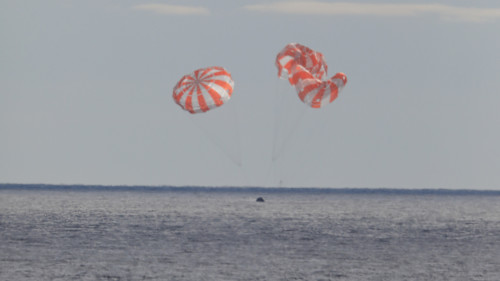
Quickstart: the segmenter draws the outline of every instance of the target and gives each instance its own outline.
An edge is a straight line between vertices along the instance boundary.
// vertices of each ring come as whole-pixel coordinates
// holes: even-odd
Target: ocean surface
[[[429,190],[305,189],[124,187],[19,185],[0,185],[0,280],[275,280],[500,280],[500,192]],[[265,203],[256,202],[256,197],[264,197]]]

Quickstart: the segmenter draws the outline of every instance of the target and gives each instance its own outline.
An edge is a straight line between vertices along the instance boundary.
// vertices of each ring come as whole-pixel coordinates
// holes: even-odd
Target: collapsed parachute
[[[212,109],[220,106],[227,102],[231,97],[234,85],[231,75],[227,70],[222,67],[215,66],[195,70],[193,73],[183,76],[174,87],[173,92],[173,98],[177,104],[187,111],[193,114],[202,112],[206,112]]]
[[[276,65],[278,69],[278,76],[289,81],[292,86],[294,86],[300,99],[312,108],[320,108],[334,101],[337,97],[339,91],[347,84],[347,76],[343,73],[337,73],[332,78],[325,80],[327,74],[328,68],[322,53],[313,50],[307,47],[297,43],[290,43],[276,56]]]

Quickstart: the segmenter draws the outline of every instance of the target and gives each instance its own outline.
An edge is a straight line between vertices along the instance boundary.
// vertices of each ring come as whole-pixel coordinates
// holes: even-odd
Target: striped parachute
[[[173,98],[175,102],[185,110],[193,114],[202,112],[206,112],[212,109],[220,106],[227,102],[231,97],[234,85],[231,75],[227,70],[222,67],[215,66],[195,70],[193,73],[183,76],[174,87],[173,92]]]
[[[327,72],[327,65],[322,54],[322,53],[314,51],[307,47],[297,43],[289,43],[277,56],[276,61],[276,65],[278,69],[278,77],[285,79],[291,79],[294,73],[295,67],[299,65],[303,66],[308,72],[318,79],[322,79]],[[291,85],[295,84],[290,80]]]
[[[276,56],[276,65],[278,69],[278,76],[289,81],[292,86],[294,86],[300,99],[312,108],[320,108],[333,101],[337,98],[339,91],[344,87],[347,82],[347,76],[343,73],[337,73],[331,79],[326,79],[328,68],[322,53],[313,50],[307,47],[297,43],[290,43]]]
[[[208,140],[231,160],[236,165],[241,166],[241,153],[238,120],[236,117],[236,110],[234,106],[223,106],[231,99],[234,86],[234,82],[230,74],[225,68],[216,66],[197,69],[190,74],[182,77],[173,88],[173,99],[181,108],[190,113],[186,119],[190,120]],[[206,114],[195,114],[211,111],[218,107],[222,108]]]

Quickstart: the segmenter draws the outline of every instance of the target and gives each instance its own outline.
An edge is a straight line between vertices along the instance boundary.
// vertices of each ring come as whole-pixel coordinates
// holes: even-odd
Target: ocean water
[[[289,189],[157,188],[115,187],[16,186],[2,185],[0,189],[0,280],[468,280],[500,280],[500,193],[426,191],[397,191]],[[264,197],[265,203],[256,202],[257,197]]]

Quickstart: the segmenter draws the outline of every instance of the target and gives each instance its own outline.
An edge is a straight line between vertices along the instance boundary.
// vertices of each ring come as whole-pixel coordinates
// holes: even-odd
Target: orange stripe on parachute
[[[214,70],[218,70],[218,71],[204,77],[203,78],[204,80],[207,79],[211,78],[215,76],[226,76],[230,78],[231,78],[231,76],[228,72],[223,69],[217,68],[213,68]]]
[[[301,80],[311,79],[315,79],[313,75],[309,72],[303,69],[305,69],[305,68],[301,66],[296,66],[294,73],[293,71],[293,75],[289,80],[291,85],[295,85]]]
[[[312,91],[316,90],[319,86],[320,88],[321,83],[313,83],[315,84],[311,84],[305,87],[298,93],[299,97],[303,102],[305,101],[305,97]],[[300,90],[298,89],[297,89],[298,91]]]
[[[201,84],[209,94],[211,97],[214,103],[217,107],[223,104],[223,99],[222,101],[221,97],[220,93],[219,93],[212,88],[210,87],[206,84],[203,83]]]
[[[330,92],[330,99],[329,101],[330,103],[334,101],[338,96],[338,88],[336,84],[331,81],[328,81],[329,84],[331,89]]]
[[[199,106],[202,111],[205,112],[209,110],[209,107],[208,107],[204,97],[202,94],[202,91],[200,86],[198,83],[197,88],[197,97]]]
[[[192,95],[192,91],[193,87],[192,83],[186,83],[184,83],[189,85],[185,87],[181,90],[181,91],[177,93],[177,96],[174,91],[174,100],[179,104],[182,98],[185,93],[191,91],[190,95],[191,93]]]
[[[321,102],[325,92],[326,88],[324,84],[322,82],[321,85],[318,87],[320,88],[319,90],[313,98],[311,102],[310,106],[314,108],[320,108],[321,106]]]
[[[216,84],[226,90],[229,96],[231,97],[233,89],[231,85],[225,81],[219,80],[212,80],[209,82]]]
[[[305,103],[314,108],[318,108],[327,102],[333,102],[338,96],[339,91],[347,84],[347,78],[344,73],[338,73],[333,77],[327,80],[326,78],[328,70],[323,54],[298,43],[290,43],[283,48],[277,55],[275,63],[278,70],[278,76],[281,78],[288,78],[291,85],[295,87],[299,98]],[[280,64],[285,61],[289,59],[285,65]],[[283,74],[286,69],[288,76]],[[313,96],[313,99],[307,98]]]
[[[184,104],[183,108],[184,108],[191,113],[196,113],[193,111],[192,102],[192,91],[187,97]]]
[[[191,113],[196,113],[205,112],[222,105],[231,97],[233,89],[233,81],[231,77],[231,74],[222,67],[214,66],[216,67],[201,68],[194,71],[190,75],[186,75],[181,78],[175,86],[173,90],[173,98],[175,102],[185,110]],[[196,109],[194,103],[194,98],[196,98]],[[216,86],[213,88],[210,86]],[[196,94],[196,97],[192,96]]]

